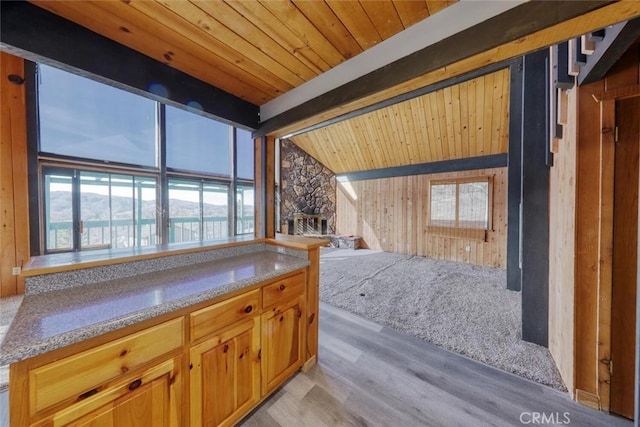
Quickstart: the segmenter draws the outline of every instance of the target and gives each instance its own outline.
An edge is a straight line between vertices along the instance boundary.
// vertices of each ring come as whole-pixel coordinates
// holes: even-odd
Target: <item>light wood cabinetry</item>
[[[51,419],[47,419],[37,425],[70,426],[113,427],[123,426],[162,427],[179,426],[179,409],[174,390],[176,371],[180,365],[180,359],[170,360],[143,372],[133,381],[128,380],[105,390],[95,397],[69,407],[55,414]],[[91,408],[95,406],[99,406],[95,411]]]
[[[167,426],[181,426],[182,356],[180,352],[184,345],[184,319],[180,317],[118,339],[58,360],[55,354],[51,355],[52,361],[30,369],[28,363],[22,371],[19,367],[11,372],[25,372],[25,399],[11,397],[11,426],[113,426],[132,425],[144,427]]]
[[[301,367],[303,362],[304,342],[304,298],[301,293],[298,297],[277,305],[262,315],[262,394],[268,394],[288,378],[294,372]]]
[[[98,337],[11,365],[10,402],[11,426],[184,426],[232,426],[300,368],[307,360],[307,273],[305,269],[235,292],[229,297],[218,297],[209,304],[201,303],[192,308],[187,307],[172,314],[173,319],[158,319],[158,325],[150,320],[146,329],[135,325],[113,334],[113,339]],[[183,380],[182,372],[190,372]]]
[[[260,319],[257,313],[251,319],[240,321],[233,326],[211,336],[201,343],[190,348],[190,368],[191,426],[230,426],[260,401]]]

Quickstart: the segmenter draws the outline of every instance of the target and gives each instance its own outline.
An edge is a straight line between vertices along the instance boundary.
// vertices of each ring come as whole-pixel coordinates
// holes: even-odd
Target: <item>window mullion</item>
[[[156,195],[156,204],[157,226],[156,233],[158,237],[157,244],[165,244],[169,243],[170,232],[169,203],[169,181],[167,176],[166,155],[166,112],[164,104],[156,103],[157,124],[156,129],[156,137],[158,160],[157,158],[160,173]]]

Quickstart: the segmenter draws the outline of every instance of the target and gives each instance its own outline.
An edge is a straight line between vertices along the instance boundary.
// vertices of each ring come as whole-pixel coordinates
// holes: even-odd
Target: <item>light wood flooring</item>
[[[416,338],[398,332],[326,304],[321,304],[320,317],[320,344],[319,363],[307,373],[295,376],[242,422],[244,427],[299,426],[433,426],[438,427],[463,426],[571,425],[576,426],[633,426],[632,421],[608,415],[573,402],[567,395],[552,389],[450,352]]]

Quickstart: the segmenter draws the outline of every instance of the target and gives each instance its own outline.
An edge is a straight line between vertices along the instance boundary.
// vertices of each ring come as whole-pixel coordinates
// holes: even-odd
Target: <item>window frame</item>
[[[229,135],[229,146],[230,152],[228,158],[231,172],[229,176],[197,172],[174,170],[166,167],[166,137],[167,133],[165,108],[168,104],[176,108],[175,104],[149,98],[156,104],[156,131],[154,144],[158,160],[155,167],[142,165],[119,163],[97,159],[83,158],[40,151],[40,120],[38,113],[40,99],[38,93],[38,64],[34,64],[27,70],[34,80],[33,90],[28,93],[28,105],[29,115],[35,131],[29,134],[29,168],[35,179],[29,186],[30,198],[35,201],[30,208],[30,228],[35,231],[31,238],[32,245],[31,256],[38,255],[87,251],[74,243],[71,249],[47,250],[46,222],[45,181],[44,171],[57,169],[73,174],[75,170],[80,171],[130,175],[137,177],[144,176],[153,178],[157,181],[156,198],[156,222],[157,236],[156,247],[169,244],[168,184],[170,179],[204,180],[208,183],[226,186],[228,190],[228,225],[227,238],[236,237],[236,184],[253,186],[255,192],[255,178],[251,180],[237,177],[236,134],[238,127],[231,124]],[[80,218],[78,213],[74,213],[74,222],[72,226],[73,239],[79,239],[76,235]],[[101,81],[82,75],[71,73],[80,78],[88,78],[96,84],[109,85]],[[199,242],[216,242],[219,238],[203,240],[201,233]],[[72,197],[80,197],[79,188],[74,188]],[[192,114],[198,115],[184,106],[184,110]],[[207,115],[202,115],[211,120],[217,120]],[[145,97],[135,92],[130,91],[135,95]]]
[[[468,237],[472,239],[486,240],[486,233],[493,230],[493,175],[477,175],[479,176],[459,177],[455,177],[430,180],[429,183],[428,199],[427,222],[428,231],[432,234],[454,237]],[[488,183],[487,198],[487,216],[486,227],[470,227],[460,226],[460,185],[470,183]],[[438,185],[455,185],[455,217],[453,225],[434,224],[432,219],[433,195],[433,187]]]

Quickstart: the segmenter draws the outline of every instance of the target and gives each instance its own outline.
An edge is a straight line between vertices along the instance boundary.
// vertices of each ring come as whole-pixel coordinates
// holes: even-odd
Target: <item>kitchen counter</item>
[[[189,306],[307,267],[310,263],[307,259],[274,251],[265,250],[209,262],[190,265],[113,280],[39,293],[26,294],[0,347],[0,365],[5,365],[32,357]]]

